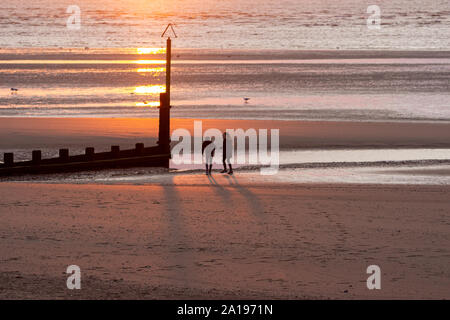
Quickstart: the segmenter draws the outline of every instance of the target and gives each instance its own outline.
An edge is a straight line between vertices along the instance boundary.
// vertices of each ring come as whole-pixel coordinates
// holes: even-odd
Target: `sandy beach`
[[[4,179],[0,183],[1,254],[0,299],[83,299],[270,299],[410,299],[449,299],[450,227],[448,220],[450,189],[448,161],[438,164],[386,164],[379,168],[354,168],[336,164],[331,169],[283,168],[277,176],[262,178],[258,171],[238,170],[232,178],[215,173],[210,179],[200,172],[154,171],[145,169],[100,173]],[[354,149],[449,148],[450,132],[448,123],[424,123],[256,121],[203,120],[203,128],[280,128],[282,150],[317,149],[321,150]],[[125,148],[139,141],[150,145],[156,142],[157,119],[111,119],[1,118],[1,151],[15,151],[21,157],[29,157],[32,148],[40,147],[52,155],[64,146],[82,152],[87,145],[102,149],[118,143]],[[82,291],[66,290],[66,267],[74,263],[82,269]],[[368,290],[366,268],[372,264],[380,265],[382,272],[382,290]],[[171,128],[186,128],[192,132],[193,119],[173,119]]]
[[[192,185],[190,176],[171,176],[162,183],[142,185],[45,184],[41,183],[0,183],[1,247],[0,297],[11,299],[21,298],[162,299],[284,298],[289,299],[410,299],[449,298],[450,227],[448,217],[450,190],[449,186],[415,186],[296,184],[275,183],[256,186],[237,173],[235,177],[215,175],[213,183],[204,176],[194,177],[196,182]],[[65,288],[65,268],[72,264],[80,265],[82,272],[82,290],[74,292]],[[382,290],[369,291],[366,287],[366,267],[372,264],[380,265],[382,272]]]
[[[177,317],[219,316],[219,311],[207,306],[247,299],[227,311],[232,318],[272,314],[272,305],[289,299],[289,314],[304,314],[303,300],[450,300],[450,19],[449,0],[398,0],[373,3],[357,0],[326,1],[262,0],[138,0],[79,0],[75,3],[21,0],[0,5],[0,300],[175,300]],[[175,312],[159,301],[146,301],[144,312],[174,318]],[[118,301],[112,303],[128,316],[138,308],[120,307]],[[256,300],[268,300],[264,307],[248,308]],[[338,314],[335,309],[314,305],[312,311],[325,310]],[[177,300],[198,300],[195,307]],[[350,310],[349,303],[338,304]]]
[[[201,122],[203,129],[280,129],[280,169],[274,176],[261,176],[258,166],[235,166],[235,175],[219,175],[220,164],[215,166],[211,177],[204,176],[203,165],[172,165],[170,169],[138,168],[0,178],[0,299],[450,299],[450,226],[448,220],[450,192],[450,127],[448,106],[450,51],[409,50],[218,50],[175,49],[173,56],[173,82],[170,130],[185,129],[193,135],[195,122]],[[0,50],[0,153],[13,151],[15,161],[29,160],[33,150],[42,150],[42,158],[57,157],[59,149],[68,148],[70,155],[83,154],[86,147],[94,147],[96,152],[109,151],[112,145],[131,150],[139,142],[152,147],[157,141],[159,94],[166,91],[164,57],[157,49],[155,54],[139,54],[139,49],[54,49],[12,48]],[[82,274],[82,290],[73,291],[66,289],[66,267],[78,264]],[[381,267],[382,290],[368,290],[366,283],[368,265]]]

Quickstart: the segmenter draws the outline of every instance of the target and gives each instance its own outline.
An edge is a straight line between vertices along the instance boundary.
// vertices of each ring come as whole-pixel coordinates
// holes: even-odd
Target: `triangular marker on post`
[[[164,31],[161,37],[163,38],[166,34],[167,33],[171,31],[173,34],[174,38],[177,38],[177,36],[172,23],[171,24],[170,22]],[[169,37],[170,39],[170,34]]]

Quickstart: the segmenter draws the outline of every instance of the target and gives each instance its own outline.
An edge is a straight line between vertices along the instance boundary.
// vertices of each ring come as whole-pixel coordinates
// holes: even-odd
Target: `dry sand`
[[[235,178],[215,175],[215,182],[204,177],[195,185],[189,185],[189,176],[173,176],[170,182],[144,185],[84,185],[29,183],[0,183],[0,228],[0,298],[95,298],[151,298],[290,298],[374,299],[385,298],[450,298],[450,224],[448,219],[450,192],[449,186],[321,185],[275,183],[255,186],[237,173]],[[82,289],[78,291],[67,290],[65,268],[73,264],[80,265],[82,272]],[[371,291],[366,288],[366,267],[372,264],[380,265],[382,272],[382,289]]]

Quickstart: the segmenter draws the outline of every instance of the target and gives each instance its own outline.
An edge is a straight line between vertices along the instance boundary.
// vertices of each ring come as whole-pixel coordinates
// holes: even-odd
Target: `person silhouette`
[[[211,175],[212,167],[212,161],[215,154],[215,145],[213,141],[212,142],[210,137],[205,137],[205,141],[202,144],[202,152],[205,158],[206,170],[206,175]]]
[[[233,152],[233,147],[232,140],[230,136],[227,132],[223,132],[223,165],[224,169],[220,172],[223,173],[227,173],[227,168],[226,163],[228,162],[229,169],[228,174],[232,175],[233,173],[232,165],[230,160]]]

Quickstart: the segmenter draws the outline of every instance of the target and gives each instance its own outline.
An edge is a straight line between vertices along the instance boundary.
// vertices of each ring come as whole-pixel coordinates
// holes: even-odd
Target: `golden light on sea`
[[[137,53],[140,54],[162,54],[166,53],[166,49],[164,48],[137,48]]]
[[[141,86],[137,87],[134,89],[134,93],[141,94],[157,94],[161,93],[166,92],[166,88],[165,85],[150,85],[148,86]]]
[[[166,61],[164,60],[134,60],[136,61],[132,61],[136,64],[142,64],[157,65],[161,65],[166,63]]]

